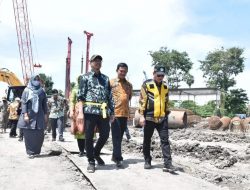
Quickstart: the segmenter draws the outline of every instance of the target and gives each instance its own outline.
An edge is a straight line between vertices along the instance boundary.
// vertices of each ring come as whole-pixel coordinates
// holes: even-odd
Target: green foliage
[[[214,115],[215,110],[216,106],[215,102],[214,101],[210,101],[206,104],[202,106],[197,105],[194,101],[190,101],[186,100],[188,101],[184,101],[181,103],[181,107],[187,109],[188,109],[192,111],[196,114],[201,116],[202,117],[207,117],[213,115]]]
[[[226,99],[225,103],[226,113],[228,115],[232,115],[244,113],[247,113],[247,105],[248,101],[249,101],[246,93],[245,90],[241,89],[232,89],[234,90],[229,90],[231,91],[227,94],[226,95],[225,99]]]
[[[206,117],[211,116],[217,114],[216,112],[215,114],[216,109],[216,105],[214,101],[209,101],[208,103],[202,106],[198,106],[197,110],[197,114],[201,116],[202,117]]]
[[[170,100],[169,99],[168,106],[168,107],[173,108],[175,104],[175,102]]]
[[[156,52],[151,51],[149,52],[153,60],[153,65],[160,65],[165,66],[166,70],[166,74],[168,78],[168,82],[170,87],[173,88],[177,88],[181,85],[179,83],[182,81],[186,82],[190,87],[192,85],[194,81],[193,77],[189,72],[191,69],[193,64],[190,60],[187,53],[185,52],[179,52],[176,50],[168,50],[167,47],[161,47],[159,51],[154,51]]]
[[[188,100],[183,101],[180,105],[180,107],[191,110],[192,110],[194,113],[197,106],[195,102],[191,100],[192,101]]]
[[[43,82],[45,88],[46,94],[51,95],[53,87],[54,81],[53,83],[52,78],[51,76],[47,76],[43,73],[39,74],[39,75]]]
[[[207,80],[207,86],[212,87],[216,87],[227,92],[229,88],[234,86],[236,83],[234,76],[235,76],[240,73],[243,72],[244,66],[243,62],[245,58],[242,55],[244,51],[243,49],[235,47],[227,49],[222,48],[221,49],[213,51],[214,52],[209,52],[204,61],[200,61],[201,65],[200,68],[203,72],[203,78],[204,76]]]

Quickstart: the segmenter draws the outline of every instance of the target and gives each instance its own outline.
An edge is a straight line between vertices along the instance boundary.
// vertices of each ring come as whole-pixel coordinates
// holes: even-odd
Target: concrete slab
[[[84,174],[92,183],[96,189],[101,190],[123,190],[134,189],[138,190],[157,189],[163,189],[180,190],[178,189],[192,190],[211,189],[216,190],[221,188],[204,180],[193,177],[185,173],[179,171],[174,174],[166,173],[162,171],[162,164],[158,163],[152,162],[153,168],[149,170],[143,169],[144,163],[143,157],[137,157],[132,154],[123,154],[124,160],[124,169],[118,169],[115,164],[115,163],[111,161],[111,157],[112,153],[104,148],[101,156],[107,165],[103,166],[96,166],[96,173],[87,173],[86,169],[88,164],[86,157],[78,157],[77,154],[70,154],[69,157],[81,170]],[[77,143],[73,136],[68,133],[65,133],[66,142],[56,142],[59,144],[69,152],[75,152],[77,149]]]

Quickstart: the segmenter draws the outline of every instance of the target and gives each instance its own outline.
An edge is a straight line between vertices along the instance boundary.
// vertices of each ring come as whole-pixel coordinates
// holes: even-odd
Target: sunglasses
[[[164,77],[164,75],[157,75],[157,77]]]

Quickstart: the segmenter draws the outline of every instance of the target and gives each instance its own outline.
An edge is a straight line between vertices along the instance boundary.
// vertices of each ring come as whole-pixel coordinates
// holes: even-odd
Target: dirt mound
[[[202,117],[201,117],[197,115],[188,115],[187,120],[188,126],[193,127],[194,125],[195,124],[196,124],[202,121]]]

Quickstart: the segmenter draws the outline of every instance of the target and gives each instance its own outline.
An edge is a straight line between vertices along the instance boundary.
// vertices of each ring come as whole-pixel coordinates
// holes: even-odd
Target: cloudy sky
[[[152,60],[149,51],[156,51],[163,47],[180,51],[186,51],[194,64],[191,74],[195,75],[195,82],[193,87],[206,87],[200,70],[198,60],[204,60],[208,52],[222,47],[229,48],[234,46],[244,48],[245,70],[236,77],[237,81],[236,88],[242,88],[246,90],[250,100],[250,85],[246,85],[250,79],[250,26],[249,22],[250,14],[250,0],[135,0],[107,0],[103,1],[93,0],[27,0],[33,51],[35,62],[41,64],[42,68],[34,70],[38,73],[44,73],[52,78],[55,83],[54,87],[64,90],[65,82],[65,59],[67,55],[67,37],[71,38],[73,42],[72,47],[71,81],[75,81],[76,76],[80,75],[81,57],[86,54],[86,37],[83,32],[85,30],[94,33],[91,42],[90,54],[99,54],[103,56],[102,72],[111,78],[116,76],[116,65],[120,62],[126,62],[129,66],[128,78],[133,84],[135,89],[139,89],[144,78],[143,69],[147,72],[148,77],[152,76]],[[18,49],[12,0],[0,0],[0,68],[7,68],[16,74],[22,80],[22,75]],[[0,90],[4,89],[6,85],[0,82]]]

